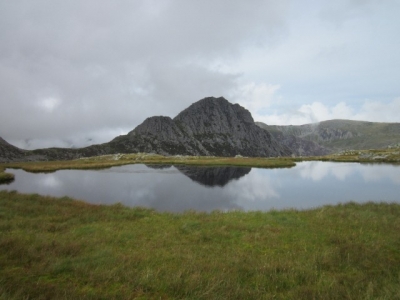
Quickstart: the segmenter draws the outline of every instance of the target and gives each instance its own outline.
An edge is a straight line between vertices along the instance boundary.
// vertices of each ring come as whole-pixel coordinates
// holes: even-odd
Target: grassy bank
[[[392,149],[382,149],[360,150],[348,150],[333,154],[324,156],[316,157],[308,157],[296,158],[295,161],[318,160],[324,161],[343,162],[350,162],[373,163],[383,163],[400,164],[400,148],[394,148]]]
[[[295,162],[289,158],[277,158],[229,157],[213,157],[191,156],[165,156],[153,154],[137,153],[139,154],[128,154],[106,155],[75,160],[61,161],[29,162],[13,163],[4,164],[3,167],[14,168],[18,168],[33,172],[50,172],[63,169],[96,169],[105,168],[122,165],[139,163],[144,164],[152,164],[177,165],[181,164],[190,165],[215,166],[231,166],[254,167],[270,168],[291,167],[295,166]]]
[[[0,299],[250,299],[400,299],[400,204],[350,204],[325,207],[307,211],[231,212],[168,214],[137,208],[132,209],[117,205],[109,206],[91,205],[65,198],[58,199],[34,195],[23,195],[13,192],[0,192]]]
[[[0,165],[0,181],[2,176],[9,176],[4,174],[4,168],[16,168],[23,169],[30,172],[51,172],[63,169],[98,169],[116,166],[139,163],[143,164],[186,165],[219,166],[260,167],[258,168],[284,168],[296,166],[294,162],[316,160],[326,161],[347,162],[387,163],[400,164],[400,149],[397,148],[393,149],[369,150],[350,150],[335,154],[324,156],[302,157],[277,157],[273,158],[241,157],[215,157],[193,156],[166,156],[142,153],[107,155],[74,160],[58,161],[24,162],[14,163],[8,163]]]
[[[0,168],[0,184],[8,183],[13,181],[14,179],[14,174],[9,173],[5,173],[4,170],[4,169],[1,165]]]

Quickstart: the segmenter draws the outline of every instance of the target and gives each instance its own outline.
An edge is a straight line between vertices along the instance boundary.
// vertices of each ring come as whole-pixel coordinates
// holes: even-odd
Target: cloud
[[[252,83],[242,84],[232,93],[231,98],[236,101],[249,110],[256,116],[258,116],[266,112],[273,102],[278,100],[276,94],[280,87],[279,85],[275,85],[263,83],[258,84],[251,82]]]
[[[273,125],[299,125],[318,122],[326,120],[339,119],[345,119],[376,122],[399,122],[399,118],[398,111],[400,111],[400,98],[397,98],[387,103],[380,101],[365,100],[359,109],[353,107],[344,102],[339,102],[338,104],[331,106],[326,105],[320,102],[314,102],[311,104],[305,104],[286,113],[264,114],[266,115],[258,116],[257,120]]]
[[[0,100],[3,108],[0,112],[0,135],[9,140],[33,140],[56,139],[61,136],[71,139],[83,132],[105,131],[109,128],[134,128],[147,117],[158,114],[173,116],[193,102],[210,95],[224,96],[237,87],[237,73],[217,70],[214,65],[225,65],[241,54],[244,45],[259,43],[281,25],[287,1],[280,2],[255,0],[244,3],[240,1],[198,1],[190,2],[178,0],[164,1],[89,0],[85,1],[55,1],[41,0],[34,2],[25,0],[0,3]]]
[[[133,129],[146,118],[155,115],[166,115],[172,117],[192,103],[207,96],[223,96],[249,109],[256,120],[279,124],[299,123],[341,116],[374,118],[384,121],[388,118],[385,106],[396,109],[393,99],[399,97],[398,82],[400,75],[400,41],[397,37],[400,27],[400,5],[394,1],[358,1],[343,0],[336,2],[251,0],[246,2],[226,0],[217,1],[151,0],[90,0],[84,1],[17,0],[0,1],[0,136],[17,144],[41,145],[89,145],[88,141],[107,142],[111,132],[126,132]]]
[[[49,98],[44,98],[38,101],[37,104],[40,108],[47,112],[51,113],[52,112],[61,104],[61,100],[53,97],[47,97]]]

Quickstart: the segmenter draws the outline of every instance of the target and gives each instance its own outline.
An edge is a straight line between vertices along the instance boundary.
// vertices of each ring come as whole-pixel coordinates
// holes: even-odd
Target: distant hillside
[[[400,144],[400,123],[385,123],[345,120],[331,120],[318,123],[299,125],[290,125],[286,126],[268,125],[260,122],[256,122],[257,125],[269,131],[274,135],[281,134],[286,137],[293,136],[306,140],[315,142],[333,152],[349,149],[380,149]]]

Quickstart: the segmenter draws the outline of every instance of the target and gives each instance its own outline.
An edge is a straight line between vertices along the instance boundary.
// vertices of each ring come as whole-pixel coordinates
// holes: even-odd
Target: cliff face
[[[166,117],[153,117],[149,118],[125,136],[121,136],[110,142],[113,149],[117,149],[121,152],[152,152],[165,155],[177,155],[233,156],[237,155],[266,157],[273,156],[288,156],[293,154],[286,146],[280,145],[270,133],[256,126],[249,111],[237,104],[233,105],[223,98],[217,98],[209,97],[196,102],[180,113],[173,119]]]

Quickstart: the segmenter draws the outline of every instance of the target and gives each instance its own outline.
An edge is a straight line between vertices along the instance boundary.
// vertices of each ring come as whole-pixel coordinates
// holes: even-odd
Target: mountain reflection
[[[241,167],[207,167],[195,166],[179,165],[175,165],[175,168],[183,174],[199,184],[212,187],[217,186],[223,187],[224,186],[234,179],[238,179],[250,173],[251,168]],[[156,165],[146,164],[146,167],[153,169],[167,169],[173,166],[171,165]]]
[[[175,166],[180,172],[188,177],[194,181],[199,183],[205,186],[218,186],[222,187],[224,186],[234,179],[238,179],[250,173],[251,168],[234,167],[203,167],[181,166]]]

